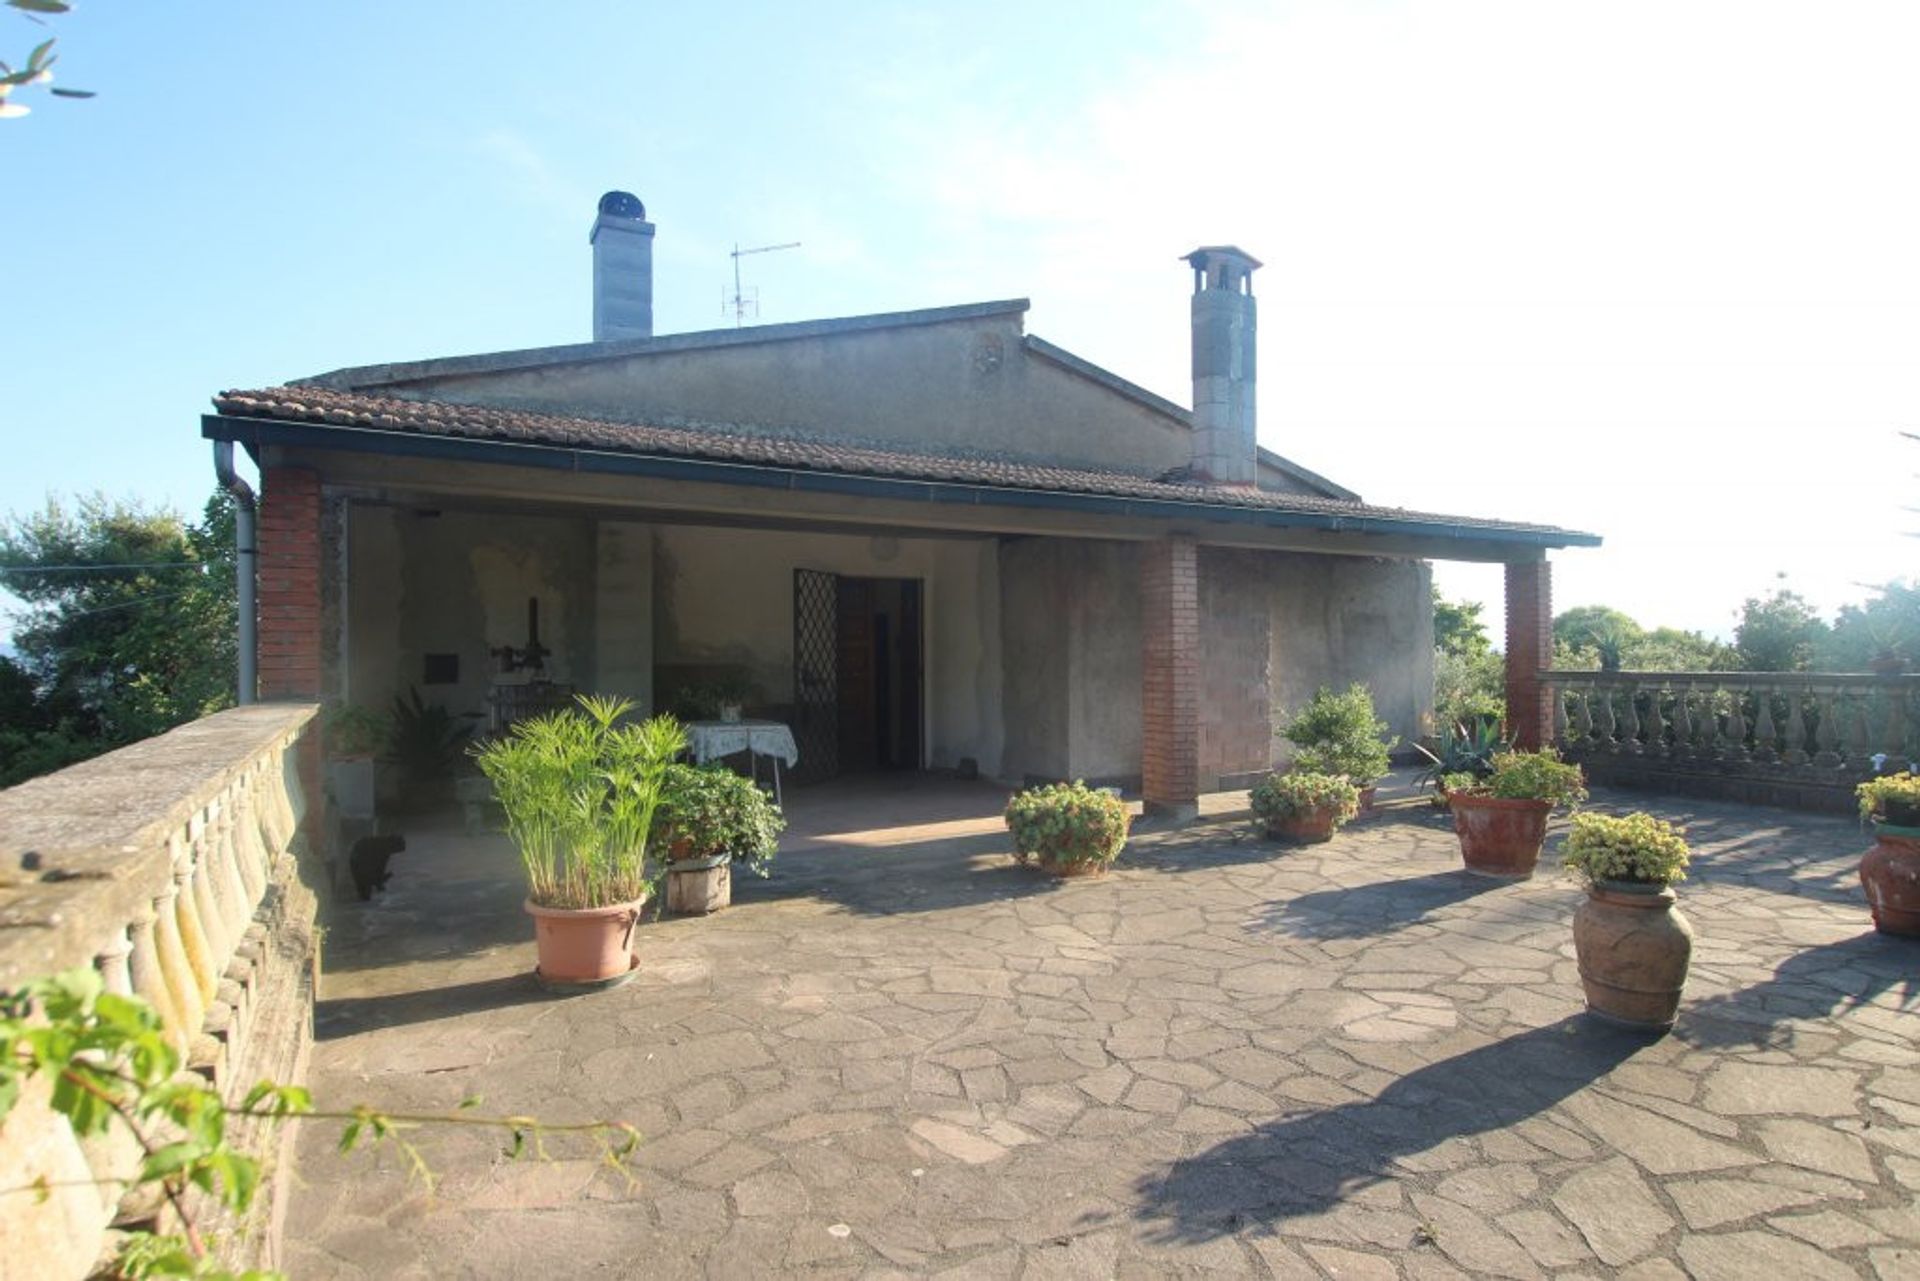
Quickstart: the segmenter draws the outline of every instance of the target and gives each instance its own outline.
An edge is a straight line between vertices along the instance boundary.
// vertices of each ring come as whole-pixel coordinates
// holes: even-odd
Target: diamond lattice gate
[[[806,780],[829,778],[839,772],[839,740],[837,674],[838,650],[838,575],[821,571],[795,569],[793,590],[794,608],[793,652],[795,723],[793,727],[800,756],[793,776]]]

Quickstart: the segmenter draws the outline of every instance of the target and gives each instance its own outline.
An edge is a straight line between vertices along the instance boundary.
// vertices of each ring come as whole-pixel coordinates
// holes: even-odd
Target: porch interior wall
[[[1431,568],[1425,562],[1285,553],[1259,553],[1271,620],[1269,646],[1273,761],[1282,765],[1291,759],[1293,745],[1279,735],[1287,718],[1302,707],[1321,685],[1339,689],[1356,680],[1369,685],[1378,714],[1403,741],[1419,736],[1431,711],[1433,674]]]
[[[1244,776],[1268,771],[1274,758],[1271,680],[1273,672],[1272,619],[1265,578],[1270,558],[1258,552],[1202,547],[1199,551],[1200,674],[1199,678],[1198,775],[1202,792],[1246,785]]]
[[[929,766],[951,768],[963,757],[974,758],[983,773],[997,775],[1001,760],[999,590],[992,542],[983,540],[919,539],[660,525],[654,543],[654,660],[663,673],[676,668],[698,673],[719,666],[742,667],[759,692],[758,705],[776,710],[792,701],[793,570],[802,567],[857,577],[924,580],[924,706],[931,732]]]
[[[348,697],[356,704],[384,710],[395,695],[417,686],[426,702],[444,704],[454,715],[484,715],[494,668],[490,648],[527,643],[527,599],[540,599],[540,641],[552,651],[547,668],[552,679],[590,689],[595,681],[594,613],[597,547],[593,522],[587,519],[450,511],[434,515],[409,509],[353,503],[348,538]],[[458,657],[458,680],[450,684],[424,684],[425,655],[450,653]]]

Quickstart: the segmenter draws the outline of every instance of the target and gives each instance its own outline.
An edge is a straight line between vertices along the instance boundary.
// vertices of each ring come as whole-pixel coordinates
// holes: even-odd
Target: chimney
[[[652,260],[653,224],[647,221],[644,206],[632,193],[611,190],[600,198],[596,222],[589,236],[593,251],[593,342],[653,337]]]
[[[1191,469],[1198,475],[1220,484],[1254,487],[1257,477],[1255,389],[1256,311],[1250,276],[1262,264],[1235,246],[1204,246],[1184,257],[1193,266],[1195,287],[1191,307],[1194,438]]]

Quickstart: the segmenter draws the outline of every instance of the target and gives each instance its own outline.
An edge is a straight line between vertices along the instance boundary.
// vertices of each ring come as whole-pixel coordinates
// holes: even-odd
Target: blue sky
[[[62,82],[99,91],[88,103],[23,94],[34,114],[0,123],[10,199],[0,204],[8,314],[0,509],[31,509],[49,494],[101,489],[197,508],[212,483],[196,420],[211,393],[354,364],[585,339],[589,320],[587,232],[600,191],[635,190],[657,223],[657,329],[719,327],[730,246],[801,240],[802,249],[748,260],[767,322],[1029,295],[1029,330],[1186,403],[1186,249],[1228,239],[1261,256],[1261,440],[1377,502],[1590,527],[1609,545],[1559,559],[1557,603],[1613,603],[1647,621],[1726,632],[1741,598],[1785,581],[1829,608],[1910,569],[1920,453],[1893,433],[1920,425],[1920,180],[1913,176],[1920,18],[1910,5],[1477,3],[960,5],[119,4],[96,0],[58,21]],[[1444,588],[1498,602],[1497,571],[1442,569]],[[0,13],[0,56],[23,54],[39,33]]]

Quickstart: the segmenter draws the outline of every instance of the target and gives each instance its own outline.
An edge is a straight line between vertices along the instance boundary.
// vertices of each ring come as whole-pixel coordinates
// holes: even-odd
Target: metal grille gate
[[[801,779],[824,779],[839,772],[839,741],[837,673],[838,651],[838,577],[831,573],[797,568],[794,572],[793,594],[794,608],[793,656],[795,720],[794,730],[800,757],[793,774]]]

